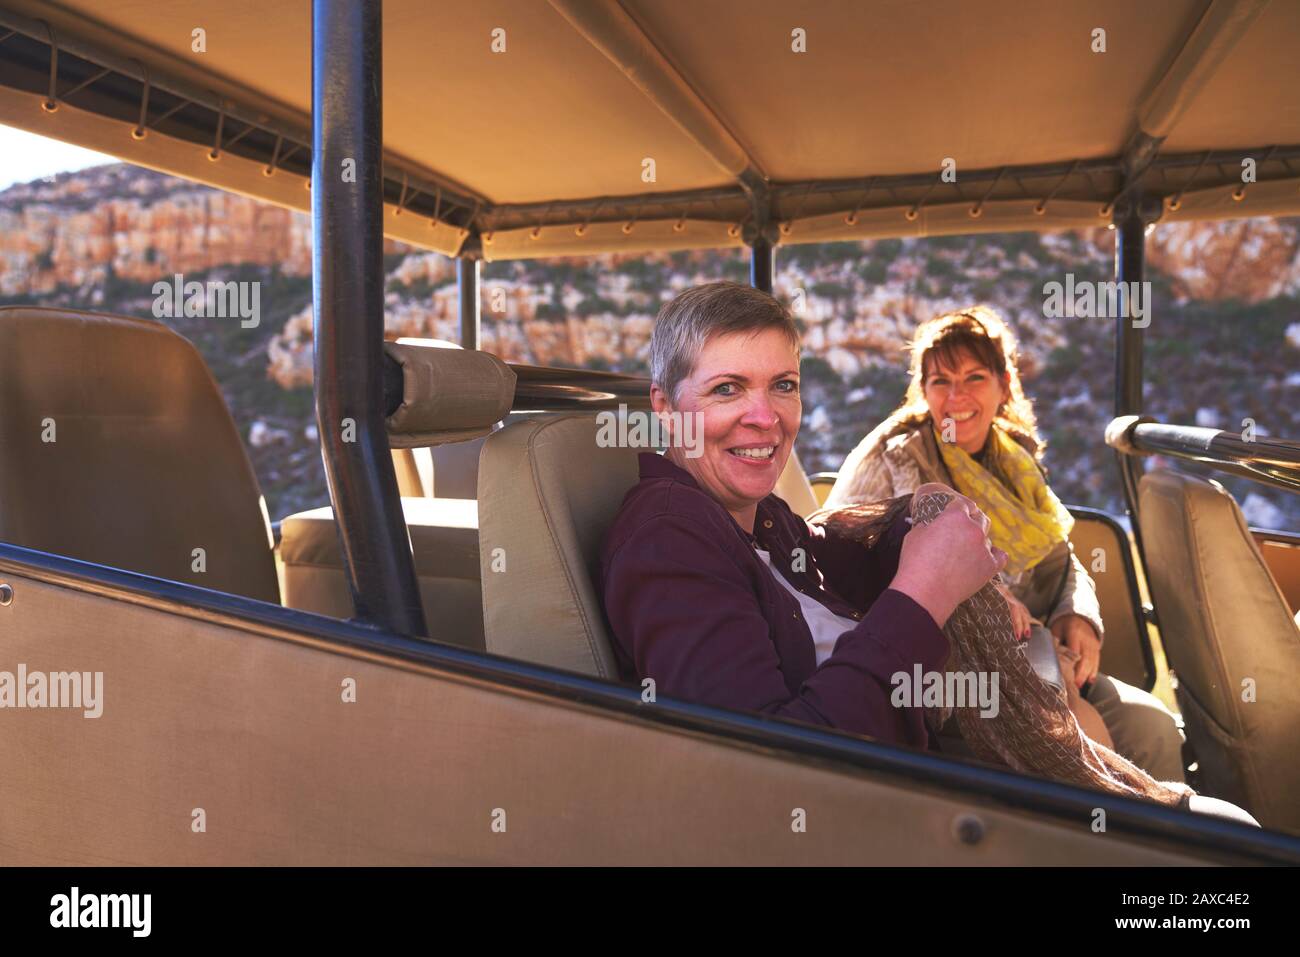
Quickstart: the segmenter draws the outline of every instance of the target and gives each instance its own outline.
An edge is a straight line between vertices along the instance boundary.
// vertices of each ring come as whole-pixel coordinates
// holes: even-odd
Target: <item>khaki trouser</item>
[[[1182,755],[1183,736],[1178,720],[1159,700],[1149,693],[1104,674],[1099,674],[1085,697],[1097,710],[1111,735],[1117,752],[1160,781],[1185,782]]]

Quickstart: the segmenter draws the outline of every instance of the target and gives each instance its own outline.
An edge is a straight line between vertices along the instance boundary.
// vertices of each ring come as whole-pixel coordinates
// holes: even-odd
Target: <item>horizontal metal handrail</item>
[[[650,378],[613,372],[541,366],[519,363],[506,363],[517,377],[511,409],[515,412],[559,412],[617,410],[621,405],[631,409],[649,409]],[[400,366],[393,357],[385,354],[385,410],[390,415],[403,403],[404,380]]]
[[[619,373],[507,363],[517,377],[513,411],[565,411],[617,409],[620,405],[640,409],[649,408],[650,378]]]
[[[1106,432],[1106,442],[1123,454],[1159,454],[1202,463],[1219,470],[1292,491],[1300,491],[1300,441],[1203,427],[1172,425],[1140,420],[1130,416],[1114,420]]]

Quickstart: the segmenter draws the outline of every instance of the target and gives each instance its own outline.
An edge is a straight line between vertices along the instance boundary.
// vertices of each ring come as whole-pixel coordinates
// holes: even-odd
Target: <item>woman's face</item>
[[[789,339],[777,329],[767,329],[759,332],[715,335],[706,342],[690,375],[679,384],[675,403],[656,386],[652,387],[652,404],[656,413],[673,411],[696,416],[696,430],[702,429],[703,440],[698,454],[674,445],[667,453],[674,463],[686,469],[707,493],[723,504],[743,528],[752,532],[756,504],[771,493],[791,453],[801,420],[798,355]]]
[[[937,355],[930,360],[928,373],[923,383],[925,396],[932,419],[943,438],[955,436],[955,444],[970,454],[975,454],[983,447],[1000,405],[1008,395],[1009,375],[1000,377],[967,351],[959,352],[956,369],[942,365]]]

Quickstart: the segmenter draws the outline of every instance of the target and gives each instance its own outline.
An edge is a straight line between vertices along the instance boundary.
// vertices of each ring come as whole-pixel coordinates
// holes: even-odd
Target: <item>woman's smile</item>
[[[773,464],[779,443],[731,447],[726,451],[738,458],[748,466],[763,467]]]

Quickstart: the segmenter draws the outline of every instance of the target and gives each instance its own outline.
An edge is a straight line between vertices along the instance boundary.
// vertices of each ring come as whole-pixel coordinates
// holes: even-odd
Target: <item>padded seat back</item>
[[[820,507],[808,478],[798,458],[797,451],[792,451],[773,491],[779,497],[787,504],[796,515],[807,517]]]
[[[393,448],[391,452],[400,493],[404,497],[416,497],[466,499],[476,499],[478,463],[485,436],[469,440],[422,448]]]
[[[1206,792],[1245,807],[1266,826],[1300,831],[1300,764],[1295,739],[1300,723],[1300,631],[1265,564],[1236,501],[1217,483],[1159,468],[1143,476],[1139,485],[1139,516],[1149,580],[1168,661],[1178,680],[1177,695]]]
[[[485,642],[489,652],[617,681],[618,677],[610,635],[596,585],[604,537],[626,494],[638,480],[637,449],[598,446],[595,413],[517,421],[487,437],[480,458],[478,479]]]
[[[160,323],[111,315],[23,306],[0,308],[0,541],[272,602],[279,600],[269,523],[254,473],[216,382],[192,343]]]
[[[1075,554],[1093,579],[1105,629],[1100,671],[1139,688],[1150,689],[1155,681],[1154,672],[1148,669],[1146,627],[1144,615],[1129,586],[1129,557],[1132,553],[1127,534],[1114,520],[1074,510],[1075,522],[1069,536]]]

